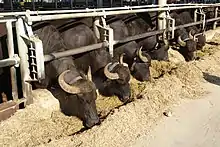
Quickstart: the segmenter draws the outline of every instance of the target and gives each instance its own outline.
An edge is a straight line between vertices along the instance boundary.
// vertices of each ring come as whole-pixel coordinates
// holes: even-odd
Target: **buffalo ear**
[[[92,81],[92,75],[91,70],[91,66],[88,67],[87,75],[87,79],[91,81]]]

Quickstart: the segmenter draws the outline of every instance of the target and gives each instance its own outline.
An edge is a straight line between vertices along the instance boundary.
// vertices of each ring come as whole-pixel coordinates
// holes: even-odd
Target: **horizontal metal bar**
[[[115,44],[124,43],[131,41],[132,41],[148,37],[160,34],[162,34],[164,30],[158,30],[156,31],[148,32],[132,36],[126,38],[122,40],[117,40],[116,39]],[[204,22],[202,21],[197,21],[199,22],[195,22],[187,24],[181,25],[174,27],[174,31],[175,30],[182,28],[188,27],[196,25],[201,24]],[[220,20],[220,17],[216,17],[218,18],[214,18],[206,20],[206,23],[214,21]],[[166,31],[172,31],[172,29],[168,30]]]
[[[15,54],[14,53],[14,44],[13,35],[12,26],[12,22],[6,22],[7,34],[7,40],[8,52],[9,58],[14,58]],[[14,100],[18,99],[18,95],[17,82],[16,70],[14,66],[10,67],[10,72],[11,82],[12,94],[13,100]]]
[[[41,21],[52,20],[61,19],[76,18],[89,17],[102,16],[113,15],[126,14],[135,13],[148,12],[161,11],[176,10],[181,9],[185,9],[198,8],[198,6],[192,6],[188,7],[188,6],[186,7],[182,7],[158,8],[141,9],[135,10],[124,10],[116,11],[102,12],[98,12],[82,13],[64,14],[50,15],[46,15],[30,16],[28,21],[34,22],[35,21]]]
[[[158,34],[162,34],[164,30],[158,30],[156,31],[148,32],[136,35],[128,37],[124,39],[120,40],[116,40],[114,45],[122,43],[124,43],[136,40],[144,38],[151,36],[158,35]]]
[[[20,60],[20,58],[10,58],[6,59],[0,60],[0,67],[14,66],[15,65],[19,64]]]
[[[50,61],[58,58],[69,56],[82,53],[98,49],[98,48],[107,47],[108,45],[108,43],[107,42],[104,42],[100,43],[91,45],[78,48],[72,49],[66,51],[53,53],[48,55],[45,55],[44,58],[44,62]]]
[[[28,10],[25,12],[10,12],[0,13],[0,16],[25,16],[26,14],[33,15],[53,14],[71,13],[87,13],[91,12],[115,11],[126,10],[143,9],[149,8],[154,9],[161,7],[160,5],[145,5],[141,6],[126,6],[122,7],[106,8],[90,9],[76,10],[63,10],[45,11],[32,11]],[[193,8],[213,7],[215,7],[220,6],[220,3],[215,3],[217,4],[167,4],[162,6],[167,8],[167,10],[177,7],[178,8],[182,8],[179,6],[185,7],[181,9],[186,9],[192,7],[193,5]],[[156,11],[158,10],[153,10]]]
[[[129,9],[134,9],[147,8],[158,7],[162,7],[159,5],[144,5],[140,6],[129,6],[119,7],[107,8],[103,8],[91,9],[87,8],[82,10],[60,10],[44,11],[29,11],[28,13],[31,15],[48,14],[53,14],[70,13],[76,13],[85,12],[104,11],[122,10]],[[167,7],[184,6],[197,6],[198,8],[203,7],[211,6],[210,7],[216,6],[220,6],[220,3],[210,4],[195,4],[197,3],[192,4],[188,3],[190,4],[167,4],[163,6]],[[0,13],[0,15],[5,16],[22,15],[26,15],[26,12],[6,12],[4,13]]]
[[[0,16],[0,23],[4,23],[10,21],[10,22],[14,22],[18,19],[6,18],[1,18]]]
[[[107,41],[102,43],[100,43],[91,45],[78,48],[72,49],[66,51],[54,53],[47,55],[44,56],[44,62],[50,61],[55,59],[67,56],[69,56],[86,52],[98,49],[98,48],[107,47],[108,45]],[[122,43],[124,43],[140,39],[155,35],[162,34],[164,30],[158,30],[156,31],[148,32],[133,36],[131,36],[121,40],[116,40],[114,41],[114,45]],[[197,25],[203,23],[203,21],[198,21],[200,22],[195,22],[187,24],[181,25],[175,27],[174,30],[181,28],[186,27]],[[210,22],[218,20],[220,20],[220,17],[216,18],[214,18],[212,19],[206,20],[206,22]],[[166,30],[169,31],[173,31],[171,30]]]

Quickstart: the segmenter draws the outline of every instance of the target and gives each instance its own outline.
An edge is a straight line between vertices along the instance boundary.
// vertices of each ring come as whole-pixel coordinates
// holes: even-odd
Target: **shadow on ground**
[[[210,83],[220,86],[220,77],[214,75],[208,74],[210,73],[203,72],[203,78]]]
[[[220,44],[215,42],[209,41],[211,42],[206,42],[207,44],[212,45],[220,45]]]

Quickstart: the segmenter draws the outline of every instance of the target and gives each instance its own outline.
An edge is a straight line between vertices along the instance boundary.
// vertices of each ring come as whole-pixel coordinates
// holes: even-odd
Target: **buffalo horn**
[[[127,64],[123,62],[123,58],[125,54],[126,53],[122,53],[120,56],[120,61],[119,59],[120,64],[124,65],[122,66],[127,66],[128,68],[128,64]]]
[[[108,69],[108,67],[113,63],[109,63],[105,66],[104,71],[104,73],[106,77],[112,80],[114,80],[119,79],[119,75],[116,73],[111,73]]]
[[[187,46],[186,45],[186,41],[185,43],[181,38],[181,36],[179,36],[178,39],[178,43],[183,47]]]
[[[62,73],[60,75],[58,79],[59,84],[60,86],[65,92],[73,94],[76,94],[81,92],[80,88],[72,85],[71,86],[65,82],[64,77],[65,74],[71,70],[67,70]]]
[[[91,70],[91,66],[88,67],[87,78],[88,80],[92,81],[92,75]]]
[[[194,38],[192,34],[192,30],[190,30],[189,34],[189,38],[191,39],[195,39]]]
[[[147,57],[143,56],[142,54],[142,50],[143,46],[142,45],[138,51],[138,55],[140,59],[144,62],[148,62],[148,61]]]

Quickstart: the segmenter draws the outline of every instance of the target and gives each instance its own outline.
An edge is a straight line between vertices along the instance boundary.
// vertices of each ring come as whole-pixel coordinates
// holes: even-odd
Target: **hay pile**
[[[108,116],[104,122],[100,126],[96,126],[91,129],[84,132],[78,135],[71,136],[63,138],[53,141],[46,145],[45,144],[40,146],[41,147],[45,146],[52,147],[58,144],[63,147],[74,146],[88,147],[117,146],[131,146],[132,142],[138,138],[140,134],[145,133],[154,125],[158,118],[162,116],[162,112],[165,110],[172,104],[178,103],[181,99],[186,97],[193,99],[198,98],[207,91],[202,87],[201,82],[204,82],[202,71],[199,67],[201,63],[191,62],[183,65],[169,73],[164,74],[164,76],[158,79],[154,80],[150,83],[143,83],[145,89],[139,93],[142,95],[141,99],[135,99],[134,102],[128,104],[117,109],[114,109],[114,113]],[[218,64],[219,60],[212,60],[208,59],[204,60],[202,64],[216,65],[220,68],[220,64]],[[220,57],[220,52],[214,56],[210,58]],[[220,69],[216,72],[220,72]]]
[[[34,98],[34,104],[28,106],[24,109],[17,112],[9,119],[0,123],[0,132],[1,130],[0,139],[0,146],[35,146],[39,144],[51,142],[50,141],[58,138],[70,135],[82,128],[82,123],[76,118],[63,115],[59,110],[59,104],[58,100],[53,97],[51,93],[46,90],[38,89],[33,92]]]
[[[177,68],[177,65],[175,63],[171,62],[162,61],[152,60],[151,67],[150,66],[151,77],[154,78],[159,78],[165,74],[168,73],[173,70]]]
[[[155,122],[161,116],[163,111],[172,104],[178,103],[183,98],[188,98],[193,99],[197,98],[206,92],[201,83],[205,82],[204,77],[204,72],[214,75],[220,74],[220,50],[217,53],[209,55],[205,55],[203,60],[201,60],[185,63],[180,56],[170,62],[163,62],[153,61],[151,69],[152,78],[151,82],[139,82],[132,78],[131,82],[133,102],[121,106],[122,104],[117,97],[105,97],[99,96],[96,102],[98,111],[101,118],[107,117],[100,126],[96,126],[91,129],[78,134],[72,135],[83,128],[81,121],[74,117],[68,117],[59,112],[58,101],[46,90],[35,90],[35,96],[36,98],[35,103],[29,106],[23,110],[19,110],[16,114],[6,121],[0,123],[0,129],[1,133],[0,138],[0,146],[52,146],[50,147],[59,146],[83,146],[87,147],[120,146],[127,146],[131,145],[132,141],[139,137],[141,133],[146,132]],[[220,48],[216,46],[213,48]],[[212,50],[213,46],[209,49]]]
[[[53,141],[45,146],[54,146],[58,144],[63,147],[68,146],[73,146],[90,147],[97,146],[95,147],[110,146],[130,146],[134,140],[139,137],[141,133],[146,133],[149,129],[155,122],[158,118],[162,116],[162,112],[171,104],[177,103],[183,98],[189,98],[193,99],[198,98],[206,92],[201,83],[205,82],[203,73],[206,72],[213,75],[220,75],[220,51],[216,50],[219,51],[213,54],[206,54],[202,60],[179,64],[178,68],[172,69],[171,72],[163,70],[154,76],[152,77],[157,77],[160,73],[164,73],[162,77],[158,79],[154,79],[150,82],[142,83],[132,79],[131,84],[133,88],[133,92],[138,93],[138,98],[140,99],[135,99],[134,102],[128,104],[117,109],[114,109],[114,113],[108,116],[106,120],[99,126],[96,126],[91,129],[80,134],[63,138],[59,140]],[[165,66],[156,65],[151,67],[153,71],[155,67],[161,67]],[[210,52],[220,47],[215,46],[214,49],[210,47]]]
[[[196,56],[200,58],[198,59],[204,59],[205,56],[209,56],[212,55],[219,50],[220,50],[219,45],[220,47],[220,43],[218,42],[220,35],[219,33],[215,33],[215,34],[211,40],[212,41],[208,41],[206,45],[205,45],[203,49],[196,52]]]

